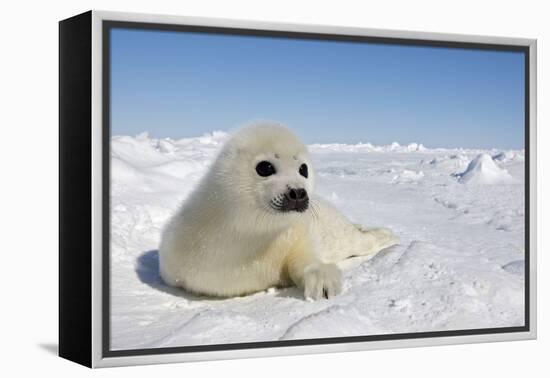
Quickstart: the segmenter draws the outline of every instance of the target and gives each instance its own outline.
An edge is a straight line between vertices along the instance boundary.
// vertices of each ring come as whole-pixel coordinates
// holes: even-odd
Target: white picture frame
[[[529,39],[341,27],[317,25],[306,25],[116,12],[91,11],[60,22],[60,239],[60,356],[90,367],[106,367],[132,365],[334,352],[532,339],[536,338],[536,253],[537,249],[536,224],[537,205],[536,118],[536,40]],[[526,259],[525,276],[526,294],[526,326],[507,329],[426,332],[421,334],[379,335],[364,339],[334,340],[293,341],[212,346],[115,351],[109,350],[108,293],[108,203],[109,139],[108,130],[109,114],[107,108],[109,78],[105,71],[109,39],[109,29],[118,25],[163,30],[207,30],[211,32],[229,30],[236,34],[289,35],[320,39],[326,38],[405,43],[432,46],[516,49],[525,53],[526,65],[525,159],[526,169]],[[86,171],[77,167],[87,166]],[[77,130],[75,124],[82,125]]]

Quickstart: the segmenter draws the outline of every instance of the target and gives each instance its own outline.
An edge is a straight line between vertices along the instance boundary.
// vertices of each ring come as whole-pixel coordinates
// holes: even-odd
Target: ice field
[[[354,258],[343,262],[344,288],[342,295],[329,300],[305,301],[302,292],[296,288],[272,289],[244,297],[225,299],[198,297],[164,285],[158,273],[158,246],[162,226],[204,173],[228,135],[222,131],[200,137],[177,140],[151,138],[147,135],[113,137],[111,141],[111,349],[126,349],[312,338],[513,326],[524,325],[524,151],[429,149],[419,144],[378,146],[367,144],[348,145],[338,144],[310,145],[317,179],[317,193],[331,202],[351,220],[368,227],[389,227],[401,238],[401,244],[383,251],[372,259]]]

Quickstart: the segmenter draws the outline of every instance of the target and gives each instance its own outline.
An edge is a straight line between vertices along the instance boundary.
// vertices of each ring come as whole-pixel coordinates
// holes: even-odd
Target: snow
[[[417,171],[405,169],[402,172],[394,176],[391,182],[394,183],[411,183],[416,182],[423,178],[425,174],[421,171]]]
[[[506,170],[498,167],[492,157],[487,154],[483,153],[471,160],[464,172],[457,174],[460,182],[474,184],[497,184],[511,181],[513,179]]]
[[[414,152],[419,151],[417,152],[427,151],[426,147],[421,144],[415,143],[411,143],[405,146],[401,146],[398,142],[394,142],[389,145],[383,146],[375,146],[370,143],[362,144],[364,143],[354,144],[313,144],[309,146],[311,151],[318,152],[326,151],[327,152]]]
[[[518,326],[524,323],[524,151],[512,151],[427,148],[419,144],[379,146],[368,144],[317,144],[309,146],[317,174],[317,192],[336,206],[354,222],[367,226],[389,227],[401,238],[401,244],[383,251],[372,259],[354,258],[341,263],[345,278],[343,294],[330,300],[306,301],[297,288],[273,289],[240,298],[220,299],[200,297],[164,285],[158,274],[158,245],[162,226],[206,171],[228,135],[222,131],[198,137],[175,140],[150,138],[147,134],[112,137],[111,232],[111,348],[125,349],[297,339],[342,336]]]
[[[502,151],[492,156],[493,160],[501,162],[506,162],[516,160],[524,161],[524,155],[521,153],[517,153],[519,152],[511,150],[509,151]]]

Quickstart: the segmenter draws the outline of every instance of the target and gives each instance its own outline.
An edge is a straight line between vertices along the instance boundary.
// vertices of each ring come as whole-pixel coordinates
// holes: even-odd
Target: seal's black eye
[[[276,173],[275,167],[269,162],[267,161],[262,161],[257,164],[256,169],[257,174],[262,177],[267,177],[272,175]]]
[[[299,171],[300,175],[301,175],[306,178],[308,177],[308,167],[305,163],[300,166]]]

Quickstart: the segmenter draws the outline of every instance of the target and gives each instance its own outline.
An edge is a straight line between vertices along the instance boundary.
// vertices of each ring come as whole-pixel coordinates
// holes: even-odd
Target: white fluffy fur
[[[341,273],[335,263],[354,255],[373,255],[382,249],[397,243],[397,238],[387,229],[368,230],[352,224],[338,211],[314,195],[314,174],[308,150],[289,129],[276,125],[255,125],[241,129],[226,144],[202,181],[164,228],[160,249],[160,273],[166,283],[196,293],[222,297],[243,295],[276,286],[296,285],[304,290],[305,297],[315,299],[337,295],[341,290]],[[270,200],[285,192],[288,186],[306,189],[310,197],[310,207],[304,212],[279,212],[269,206]],[[261,178],[254,169],[261,160],[267,160],[276,166],[277,174]],[[298,173],[301,163],[307,163],[310,177],[305,178]]]

